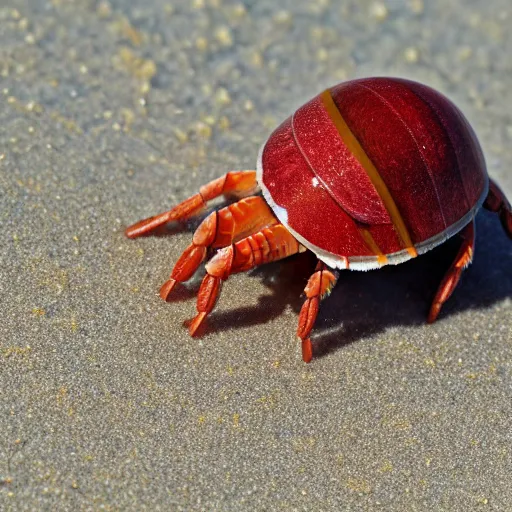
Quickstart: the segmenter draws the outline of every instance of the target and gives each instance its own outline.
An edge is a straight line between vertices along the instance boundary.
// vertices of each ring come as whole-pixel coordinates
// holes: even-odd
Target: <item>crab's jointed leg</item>
[[[498,213],[503,227],[510,238],[512,238],[512,207],[502,191],[496,183],[492,180],[489,181],[489,191],[483,206],[490,211]]]
[[[459,282],[462,272],[471,262],[474,250],[475,238],[475,222],[474,218],[459,234],[462,238],[461,246],[453,262],[444,277],[439,287],[430,309],[427,322],[431,323],[436,320],[443,305],[449,298]]]
[[[304,291],[306,298],[300,313],[297,334],[302,341],[302,355],[304,362],[309,363],[313,356],[311,339],[309,337],[317,317],[320,301],[329,294],[336,283],[338,277],[337,273],[331,270],[322,262],[318,261],[315,271],[309,279]]]
[[[248,196],[257,190],[256,171],[232,171],[217,179],[212,181],[201,187],[198,193],[185,200],[170,210],[155,216],[140,221],[128,227],[125,231],[126,236],[130,238],[135,238],[139,236],[148,234],[157,228],[169,222],[177,220],[182,220],[192,216],[200,212],[206,205],[207,201],[211,200],[221,195],[240,197]]]
[[[208,248],[226,247],[239,240],[264,228],[278,223],[278,221],[263,198],[259,196],[250,196],[212,213],[200,224],[193,236],[192,242],[177,261],[167,282],[161,287],[160,294],[163,300],[167,300],[176,283],[190,279],[199,266],[206,257]]]
[[[227,279],[231,274],[248,270],[258,265],[278,260],[305,250],[282,224],[277,224],[262,230],[218,251],[217,253],[205,266],[207,273],[202,282],[197,297],[197,315],[189,325],[189,332],[193,337],[209,313],[213,310],[219,294],[222,281]]]

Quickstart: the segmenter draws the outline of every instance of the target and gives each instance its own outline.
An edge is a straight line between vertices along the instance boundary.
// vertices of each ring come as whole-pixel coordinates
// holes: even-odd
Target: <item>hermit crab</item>
[[[239,200],[208,215],[194,233],[191,243],[176,263],[168,280],[159,291],[162,299],[167,300],[177,283],[187,281],[211,253],[197,299],[197,315],[188,327],[193,337],[215,306],[222,284],[231,274],[308,250],[317,255],[318,263],[305,288],[305,301],[300,312],[297,333],[302,342],[302,355],[305,362],[312,360],[313,350],[310,335],[317,316],[320,302],[334,287],[341,269],[362,270],[376,269],[388,264],[399,264],[426,252],[455,235],[460,238],[460,249],[440,285],[428,314],[428,322],[433,322],[457,285],[463,269],[471,262],[475,240],[474,218],[481,206],[499,214],[504,230],[512,239],[512,208],[500,189],[488,176],[481,148],[473,130],[461,111],[446,97],[429,87],[412,81],[394,78],[369,78],[345,82],[326,90],[298,109],[273,132],[260,150],[256,171],[233,171],[201,187],[199,192],[165,213],[140,221],[125,230],[129,239],[147,234],[166,223],[185,219],[199,213],[210,200],[222,195]]]

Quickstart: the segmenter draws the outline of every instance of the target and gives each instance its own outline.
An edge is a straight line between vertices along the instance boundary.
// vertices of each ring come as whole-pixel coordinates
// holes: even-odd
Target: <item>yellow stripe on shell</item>
[[[366,172],[369,178],[383,202],[385,207],[388,212],[404,248],[408,251],[411,257],[416,257],[417,253],[406,226],[403,219],[389,190],[379,173],[377,169],[364,150],[360,143],[350,129],[333,100],[330,90],[326,89],[320,96],[321,101],[335,126],[344,144],[354,156]]]
[[[388,258],[384,255],[368,230],[364,228],[360,228],[359,231],[361,236],[368,247],[373,251],[377,258],[378,263],[382,266],[388,263]]]

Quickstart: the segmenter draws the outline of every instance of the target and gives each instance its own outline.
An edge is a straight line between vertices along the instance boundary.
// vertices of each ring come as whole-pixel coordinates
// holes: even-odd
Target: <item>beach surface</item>
[[[307,253],[229,278],[203,337],[191,339],[183,322],[195,316],[195,296],[201,275],[180,290],[174,302],[162,302],[157,292],[190,240],[194,224],[170,227],[165,235],[129,240],[123,234],[126,225],[169,208],[228,170],[254,169],[258,150],[274,128],[305,101],[337,82],[363,76],[401,76],[427,83],[451,97],[472,123],[485,152],[489,173],[512,198],[512,5],[509,0],[394,0],[389,2],[350,0],[237,0],[1,0],[0,11],[0,499],[2,511],[451,511],[512,511],[512,246],[495,215],[482,211],[477,218],[477,244],[473,262],[435,324],[426,325],[427,308],[458,247],[454,241],[406,264],[369,272],[342,272],[336,290],[323,303],[314,333],[315,357],[310,365],[302,363],[296,330],[302,291],[316,261]]]

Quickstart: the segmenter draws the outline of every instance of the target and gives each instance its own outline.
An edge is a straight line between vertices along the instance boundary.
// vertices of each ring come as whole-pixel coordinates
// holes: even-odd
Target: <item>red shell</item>
[[[430,249],[458,231],[471,220],[486,195],[488,180],[483,154],[471,126],[456,106],[440,93],[426,86],[408,80],[392,78],[370,78],[342,83],[322,93],[300,108],[274,131],[262,148],[258,164],[258,178],[266,198],[280,219],[300,241],[330,265],[354,268],[374,268],[386,263],[398,263]]]

